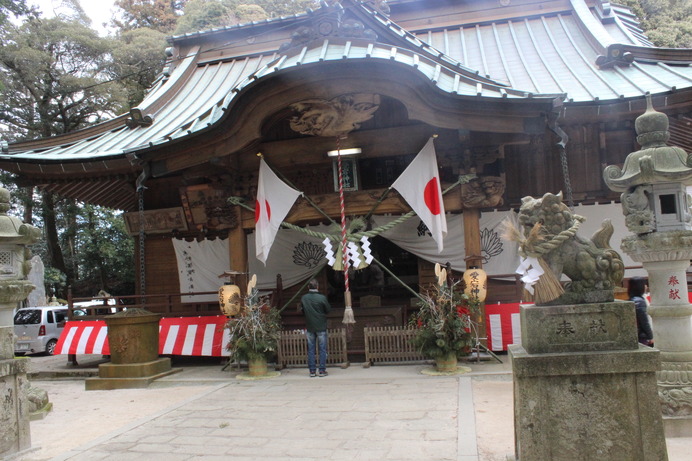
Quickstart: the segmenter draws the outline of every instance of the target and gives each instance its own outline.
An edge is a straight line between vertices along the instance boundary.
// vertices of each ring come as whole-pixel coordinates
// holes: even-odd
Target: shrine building
[[[364,231],[381,228],[411,211],[411,207],[391,185],[432,138],[442,187],[448,229],[442,253],[416,215],[370,237],[370,250],[380,263],[354,271],[349,278],[357,329],[367,325],[404,325],[415,306],[414,294],[435,280],[434,263],[447,264],[458,278],[468,267],[481,267],[489,274],[487,305],[521,302],[522,288],[516,276],[517,244],[503,238],[499,223],[515,219],[522,197],[562,192],[565,203],[587,218],[583,234],[589,236],[604,217],[613,219],[616,229],[612,247],[627,233],[617,195],[602,180],[605,165],[621,165],[629,153],[637,150],[634,120],[646,110],[646,94],[670,122],[670,143],[692,153],[692,49],[655,48],[639,27],[637,18],[625,7],[598,0],[332,0],[304,13],[170,37],[166,66],[139,106],[111,120],[65,135],[2,145],[0,168],[16,175],[21,186],[31,186],[82,202],[122,210],[129,230],[137,242],[137,295],[166,295],[167,303],[151,302],[148,309],[167,314],[219,314],[216,294],[225,270],[240,272],[235,281],[243,288],[249,274],[258,274],[258,287],[283,311],[285,328],[300,328],[302,319],[295,311],[296,296],[315,275],[334,306],[333,328],[339,327],[344,305],[344,273],[329,267],[322,234],[338,235],[341,212],[337,159],[331,152],[341,152],[345,214],[351,224],[361,219]],[[302,193],[284,221],[294,226],[279,230],[265,265],[255,257],[255,204],[261,156],[282,181]],[[638,266],[623,255],[628,268]]]

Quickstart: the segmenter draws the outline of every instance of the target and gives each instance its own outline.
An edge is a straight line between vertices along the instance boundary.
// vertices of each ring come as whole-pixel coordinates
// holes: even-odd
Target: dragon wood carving
[[[299,133],[307,135],[333,137],[345,135],[360,127],[361,123],[371,119],[381,103],[379,95],[373,94],[356,94],[340,95],[330,100],[320,99],[311,99],[292,104],[291,109],[297,114],[290,119],[290,128]]]

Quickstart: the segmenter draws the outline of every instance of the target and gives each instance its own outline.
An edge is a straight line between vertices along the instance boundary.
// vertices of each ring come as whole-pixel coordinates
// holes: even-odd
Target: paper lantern
[[[219,304],[222,312],[227,316],[235,316],[240,313],[242,305],[242,299],[240,289],[237,285],[228,283],[220,287],[219,292]]]
[[[463,277],[465,288],[464,292],[472,299],[477,299],[481,302],[485,301],[487,294],[487,275],[484,270],[477,268],[470,268],[465,271]]]

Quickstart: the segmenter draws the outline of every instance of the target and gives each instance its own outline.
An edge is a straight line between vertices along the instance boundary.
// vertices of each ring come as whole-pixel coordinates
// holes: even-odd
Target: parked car
[[[66,306],[46,306],[42,307],[31,307],[18,309],[14,318],[14,326],[16,338],[15,345],[15,354],[24,354],[45,353],[49,355],[54,355],[56,345],[64,327],[68,311]]]
[[[94,315],[101,316],[113,314],[119,311],[115,306],[116,302],[113,298],[106,300],[96,298],[89,301],[74,302],[72,305],[74,317],[81,317]]]

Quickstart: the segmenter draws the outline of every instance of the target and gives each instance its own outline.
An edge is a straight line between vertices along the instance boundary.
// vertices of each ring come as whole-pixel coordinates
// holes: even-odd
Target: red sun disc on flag
[[[426,185],[424,189],[424,200],[427,207],[433,215],[439,215],[441,211],[441,204],[439,198],[439,188],[437,178],[433,177]]]
[[[261,207],[259,201],[256,200],[255,209],[255,222],[256,224],[259,220],[261,216],[261,211],[262,213]],[[271,218],[271,209],[269,204],[267,200],[265,200],[265,203],[267,218],[269,221]]]

